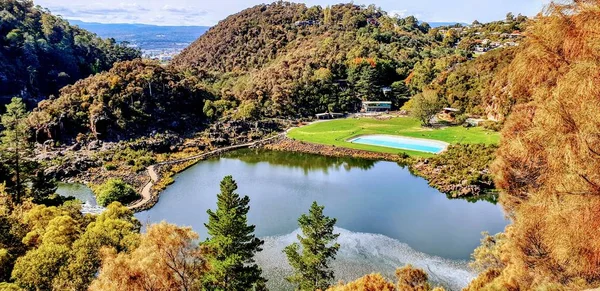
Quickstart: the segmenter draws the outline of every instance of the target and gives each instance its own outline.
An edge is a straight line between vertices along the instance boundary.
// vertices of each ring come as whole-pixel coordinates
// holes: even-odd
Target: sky
[[[90,1],[86,0],[34,0],[35,4],[49,9],[54,13],[62,16],[67,19],[74,19],[89,22],[112,23],[137,23],[163,25],[185,25],[212,26],[228,16],[249,7],[263,3],[271,3],[264,0],[137,0],[124,1],[116,0]],[[414,15],[420,20],[430,22],[459,22],[470,23],[476,19],[481,22],[504,19],[507,12],[512,12],[516,15],[520,13],[529,16],[534,16],[551,0],[380,0],[354,0],[354,4],[363,5],[375,4],[387,12],[402,16]],[[305,3],[310,6],[317,5],[325,6],[339,3],[344,0],[307,0],[303,1],[293,1]]]

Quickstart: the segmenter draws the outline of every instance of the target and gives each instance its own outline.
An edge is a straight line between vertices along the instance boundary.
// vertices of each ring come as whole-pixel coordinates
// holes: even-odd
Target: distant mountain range
[[[159,58],[167,58],[179,52],[189,45],[208,30],[211,27],[201,26],[163,26],[140,24],[111,24],[84,22],[77,20],[68,20],[71,24],[95,33],[101,37],[106,38],[113,38],[119,42],[128,42],[133,46],[140,48],[145,56],[153,56]]]

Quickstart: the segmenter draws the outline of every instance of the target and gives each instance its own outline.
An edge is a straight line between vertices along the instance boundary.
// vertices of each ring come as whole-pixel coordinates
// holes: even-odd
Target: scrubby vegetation
[[[101,39],[92,33],[71,25],[61,18],[38,6],[36,7],[32,1],[2,0],[0,4],[0,97],[23,94],[23,97],[47,97],[51,95],[58,95],[59,89],[78,80],[111,68],[114,63],[140,57],[140,52],[136,49],[129,48],[123,45],[115,43],[114,39]]]
[[[183,131],[190,128],[195,128],[203,119],[202,109],[208,96],[205,91],[196,87],[194,82],[173,69],[163,67],[156,62],[136,60],[116,64],[111,70],[80,81],[63,89],[59,98],[51,100],[42,101],[30,118],[30,123],[35,131],[36,140],[43,141],[48,139],[59,140],[72,140],[79,135],[84,137],[90,136],[96,139],[121,139],[147,134],[154,130],[169,129]]]
[[[504,119],[511,111],[513,106],[517,103],[523,102],[523,100],[514,100],[511,95],[507,94],[505,91],[508,85],[506,80],[507,68],[514,58],[515,52],[519,49],[512,47],[495,50],[487,53],[472,60],[453,66],[449,70],[441,72],[430,84],[425,87],[431,90],[435,90],[441,96],[450,107],[456,108],[471,114],[498,119]]]
[[[495,158],[496,145],[474,144],[459,144],[452,145],[443,153],[421,161],[410,168],[417,171],[419,175],[426,177],[430,184],[441,191],[448,194],[453,197],[470,196],[484,194],[483,191],[494,189],[493,178],[489,170],[490,167]]]
[[[550,5],[528,30],[529,36],[509,68],[512,93],[527,97],[531,102],[517,107],[509,118],[502,133],[503,140],[497,154],[498,158],[493,169],[496,183],[502,190],[500,200],[513,223],[506,231],[506,239],[499,251],[502,264],[492,264],[473,284],[472,290],[579,290],[598,287],[600,283],[598,256],[600,251],[598,222],[600,218],[599,185],[599,122],[600,54],[598,49],[600,21],[600,1],[590,0]]]
[[[165,291],[174,290],[201,290],[201,280],[205,275],[209,267],[202,251],[195,242],[198,238],[197,234],[188,227],[180,227],[163,222],[159,224],[149,226],[147,232],[141,235],[139,247],[130,252],[122,252],[118,253],[114,250],[104,250],[102,254],[102,267],[97,279],[92,282],[89,290],[145,290],[150,286],[155,290]]]
[[[347,284],[341,283],[326,290],[330,291],[442,291],[445,289],[441,287],[432,288],[428,280],[428,275],[423,270],[414,268],[410,264],[404,267],[396,270],[397,284],[391,282],[384,278],[379,274],[370,274]]]
[[[122,170],[134,172],[139,172],[145,170],[149,166],[157,162],[154,156],[154,153],[143,149],[135,150],[130,147],[123,149],[119,148],[119,149],[103,152],[98,154],[98,157],[106,161],[104,167],[106,170],[113,171],[121,169]]]
[[[3,191],[1,192],[0,217],[3,226],[0,231],[0,253],[4,252],[7,256],[0,267],[3,271],[0,280],[6,282],[3,287],[18,290],[82,290],[93,280],[101,262],[100,248],[108,248],[117,251],[133,250],[138,245],[140,224],[133,216],[132,212],[117,204],[113,204],[102,214],[96,217],[81,214],[78,204],[65,204],[57,207],[53,206],[36,205],[28,201],[21,203],[15,203],[10,194]],[[12,209],[6,206],[12,203]]]
[[[114,202],[119,202],[126,205],[140,198],[140,196],[132,186],[120,179],[110,179],[103,184],[94,187],[94,191],[96,198],[97,202],[101,205],[105,207]]]

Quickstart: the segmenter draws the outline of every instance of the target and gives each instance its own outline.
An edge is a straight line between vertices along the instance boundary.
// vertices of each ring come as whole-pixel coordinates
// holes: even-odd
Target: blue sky
[[[81,20],[90,22],[113,23],[139,23],[163,25],[193,25],[210,26],[230,15],[252,6],[266,2],[258,0],[167,0],[147,0],[139,1],[105,0],[101,1],[75,0],[33,0],[36,4],[50,9],[53,13],[61,15],[65,18]],[[503,19],[507,12],[519,13],[529,16],[534,16],[551,0],[420,0],[355,0],[354,4],[374,4],[389,12],[404,16],[413,15],[423,21],[436,22],[444,21],[469,23],[476,19],[480,21],[489,21]],[[306,1],[294,1],[308,4],[325,6],[339,3],[342,1],[320,0],[308,0]]]

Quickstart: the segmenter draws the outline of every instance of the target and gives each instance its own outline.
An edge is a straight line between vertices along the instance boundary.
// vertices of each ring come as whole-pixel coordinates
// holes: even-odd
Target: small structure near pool
[[[436,154],[438,154],[446,150],[449,144],[445,142],[435,140],[414,138],[401,136],[385,135],[362,135],[348,140],[348,142],[359,144],[369,145],[383,147],[415,151]]]
[[[392,108],[392,102],[388,101],[363,101],[362,104],[362,109],[365,113],[376,112],[381,112],[390,111]]]
[[[342,113],[319,113],[321,114],[316,114],[316,118],[320,120],[327,119],[333,119],[342,118],[346,115]]]

